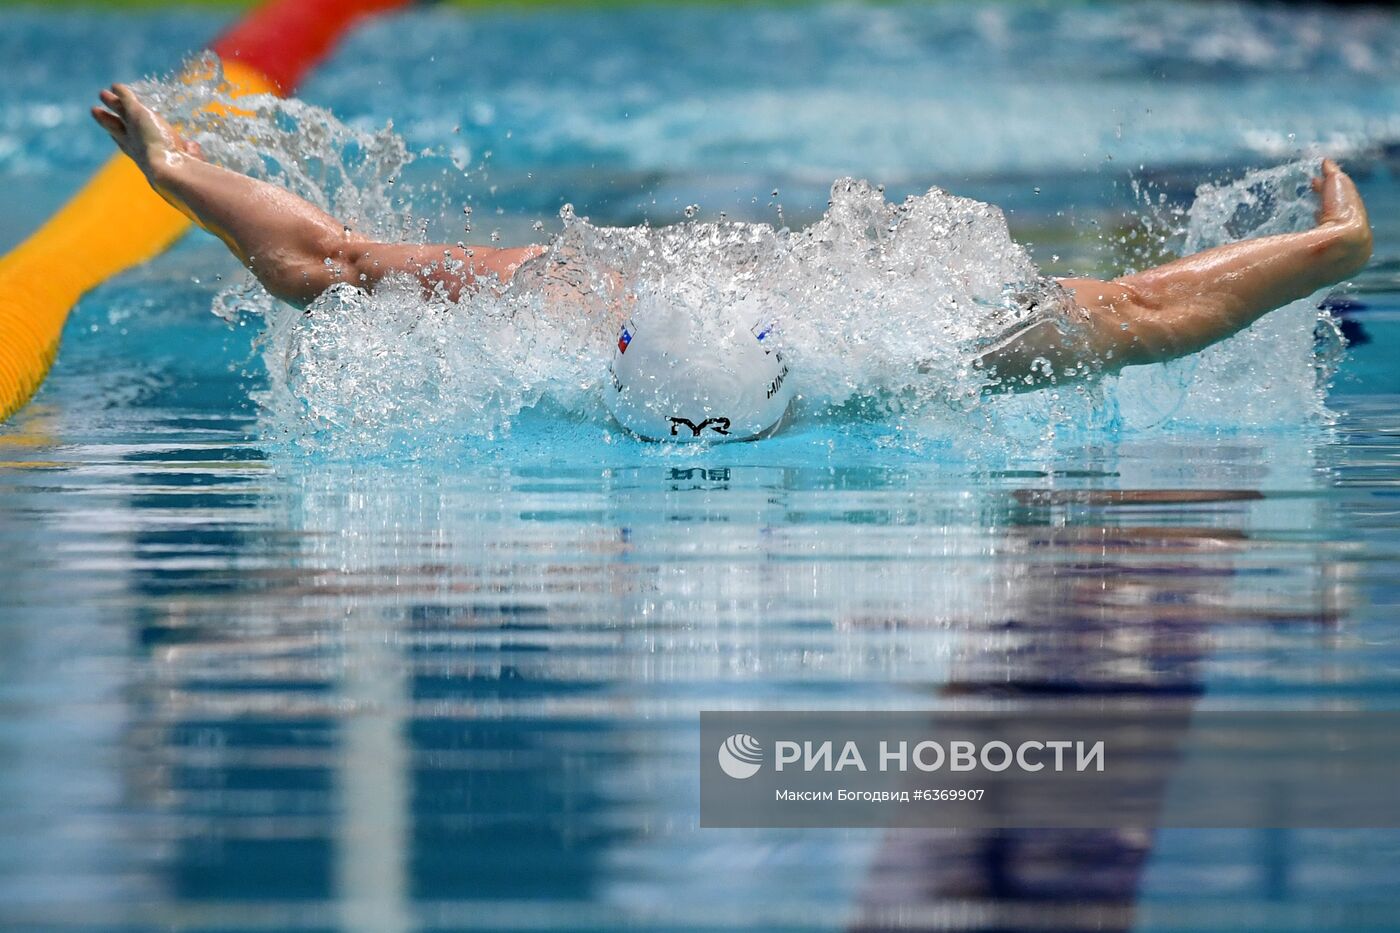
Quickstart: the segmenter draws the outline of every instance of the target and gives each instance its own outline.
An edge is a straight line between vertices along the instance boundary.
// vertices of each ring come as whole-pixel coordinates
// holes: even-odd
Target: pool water
[[[1141,261],[1152,230],[1125,219],[1151,200],[1156,219],[1191,205],[1194,188],[1323,149],[1343,157],[1370,204],[1377,249],[1371,266],[1330,300],[1351,343],[1324,396],[1330,415],[1309,416],[1296,383],[1255,389],[1249,411],[1230,409],[1229,382],[1187,363],[1138,382],[1119,404],[1161,415],[1015,434],[988,453],[851,404],[762,443],[673,452],[545,404],[490,437],[437,438],[432,453],[299,447],[253,400],[268,386],[256,317],[230,325],[208,311],[237,267],[204,235],[92,292],[72,314],[60,360],[41,395],[0,430],[0,927],[16,930],[1382,930],[1400,923],[1400,834],[1390,831],[947,832],[699,830],[699,709],[932,708],[993,701],[1033,708],[1067,696],[1188,700],[1202,708],[1394,708],[1399,699],[1400,383],[1390,348],[1400,324],[1400,13],[1244,6],[950,4],[478,14],[434,8],[383,21],[352,38],[302,95],[366,129],[391,119],[421,159],[419,187],[441,201],[445,237],[470,197],[477,231],[523,242],[568,201],[598,224],[674,223],[695,203],[706,216],[805,224],[822,215],[833,176],[870,177],[895,197],[934,185],[1004,206],[1013,232],[1051,273],[1110,274]],[[59,13],[1,10],[0,249],[19,241],[108,153],[84,109],[99,85],[162,70],[219,29],[217,14]],[[1255,383],[1297,375],[1236,354],[1231,365]],[[1213,413],[1191,408],[1192,392],[1218,399]]]

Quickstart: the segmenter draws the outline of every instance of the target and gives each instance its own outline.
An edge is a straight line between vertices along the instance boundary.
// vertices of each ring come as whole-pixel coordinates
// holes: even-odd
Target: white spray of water
[[[1239,334],[1190,357],[1167,365],[1128,368],[1117,378],[1113,398],[1118,415],[1127,426],[1142,428],[1167,422],[1210,427],[1279,426],[1316,422],[1327,418],[1324,388],[1339,361],[1343,341],[1332,317],[1319,309],[1316,295],[1274,311]],[[1233,183],[1201,186],[1188,213],[1183,248],[1187,254],[1242,239],[1311,228],[1317,206],[1309,185],[1319,166],[1309,161],[1253,172]]]
[[[1027,319],[1030,298],[1052,314],[1064,294],[1011,238],[999,209],[935,189],[895,205],[868,182],[843,179],[833,185],[828,212],[817,224],[796,233],[759,224],[694,222],[659,228],[600,228],[564,209],[562,232],[506,286],[482,289],[456,302],[423,296],[412,282],[386,283],[369,296],[347,285],[330,290],[304,312],[280,305],[247,282],[218,296],[215,312],[254,311],[267,318],[263,347],[270,383],[262,398],[272,431],[350,452],[408,440],[425,448],[451,446],[468,436],[495,438],[530,407],[554,406],[607,427],[601,396],[619,321],[652,306],[690,314],[696,336],[774,321],[792,365],[801,419],[881,417],[921,436],[1039,438],[1090,427],[1139,428],[1174,423],[1300,423],[1323,413],[1314,343],[1315,305],[1302,301],[1187,362],[1133,369],[1117,379],[1019,396],[986,396],[986,374],[972,366],[979,349]],[[198,139],[211,161],[283,185],[369,235],[405,240],[419,237],[400,176],[413,158],[390,127],[371,134],[348,127],[322,108],[268,97],[242,98],[235,116],[219,115],[210,105],[224,102],[215,59],[205,58],[191,67],[207,79],[154,82],[143,89],[155,105]],[[1313,203],[1305,185],[1311,167],[1300,164],[1252,174],[1237,184],[1202,188],[1188,218],[1187,250],[1309,225]]]

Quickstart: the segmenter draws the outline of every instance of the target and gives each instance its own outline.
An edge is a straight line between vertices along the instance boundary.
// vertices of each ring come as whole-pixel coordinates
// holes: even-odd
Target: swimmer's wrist
[[[145,150],[142,168],[149,181],[154,185],[166,183],[174,179],[185,165],[188,155],[163,145],[152,145]]]
[[[1371,258],[1373,249],[1373,234],[1369,224],[1365,218],[1353,216],[1326,220],[1317,228],[1324,233],[1318,251],[1334,264],[1341,275],[1352,275],[1364,268]]]

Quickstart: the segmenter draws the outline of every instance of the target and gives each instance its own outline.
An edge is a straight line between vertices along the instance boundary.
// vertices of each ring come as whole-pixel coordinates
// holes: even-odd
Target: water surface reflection
[[[723,448],[679,465],[483,468],[468,472],[276,464],[226,435],[184,427],[137,445],[7,443],[0,474],[6,632],[4,892],[26,929],[179,926],[191,929],[1106,929],[1190,927],[1223,911],[1241,926],[1340,925],[1378,907],[1368,887],[1400,864],[1395,834],[796,831],[698,830],[697,711],[708,708],[1033,708],[1066,703],[1143,702],[1179,707],[1375,702],[1388,679],[1386,545],[1396,525],[1375,466],[1391,456],[1392,435],[1368,423],[1362,444],[1141,445],[1081,451],[1052,467],[985,474],[932,466],[766,467],[726,461]],[[1346,885],[1326,881],[1340,864],[1355,867]]]
[[[1329,504],[1298,485],[1312,467],[1283,471],[1250,450],[1230,450],[1212,469],[1213,488],[1159,485],[1152,462],[1087,455],[1074,471],[971,477],[926,469],[821,469],[705,466],[490,470],[452,477],[345,468],[282,477],[246,462],[236,483],[191,485],[134,457],[125,534],[133,550],[121,584],[135,641],[120,731],[108,740],[119,754],[123,797],[138,811],[136,856],[146,885],[132,901],[135,917],[188,919],[195,904],[237,924],[357,929],[687,927],[987,929],[1128,928],[1153,841],[1148,833],[705,832],[696,829],[695,715],[700,708],[935,708],[992,702],[1017,706],[1110,698],[1195,704],[1216,671],[1271,690],[1267,654],[1336,631],[1353,601],[1341,560],[1316,526]],[[190,540],[184,528],[197,515],[204,532]]]

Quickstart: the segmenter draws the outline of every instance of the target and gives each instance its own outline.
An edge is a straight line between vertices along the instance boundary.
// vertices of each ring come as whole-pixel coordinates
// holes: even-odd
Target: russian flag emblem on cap
[[[624,326],[618,340],[618,353],[625,353],[632,339],[632,335],[627,327]]]
[[[765,340],[773,335],[777,329],[776,323],[770,323],[768,324],[759,324],[752,328],[751,332],[756,338],[759,343],[763,344]],[[764,345],[765,353],[771,354],[774,351],[768,345]]]

